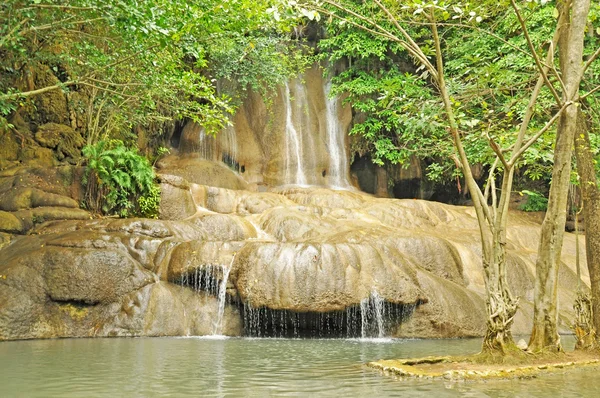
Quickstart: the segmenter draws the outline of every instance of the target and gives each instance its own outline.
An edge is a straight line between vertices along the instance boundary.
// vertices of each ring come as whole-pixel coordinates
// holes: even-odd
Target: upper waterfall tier
[[[180,134],[179,147],[181,153],[195,154],[201,159],[225,163],[231,169],[251,185],[280,186],[284,185],[317,186],[336,188],[350,188],[349,173],[348,146],[345,139],[352,117],[350,107],[342,106],[339,98],[330,98],[331,82],[323,80],[323,69],[316,65],[300,76],[280,86],[266,98],[256,93],[250,93],[231,121],[232,125],[214,137],[206,135],[202,127],[194,123],[188,123]],[[218,186],[214,182],[194,181]]]

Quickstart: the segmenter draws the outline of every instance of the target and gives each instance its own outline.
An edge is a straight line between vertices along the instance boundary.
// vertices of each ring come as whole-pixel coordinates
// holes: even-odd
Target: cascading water
[[[217,313],[213,323],[213,336],[221,336],[222,332],[224,315],[227,298],[227,285],[230,273],[235,259],[235,255],[233,255],[229,265],[221,264],[206,264],[202,267],[198,267],[192,272],[183,274],[180,280],[181,287],[187,286],[192,288],[197,292],[204,292],[217,297]]]
[[[328,176],[329,180],[329,185],[334,188],[346,188],[350,187],[348,180],[348,174],[349,166],[345,146],[345,132],[339,123],[338,110],[339,101],[338,97],[330,98],[332,84],[329,80],[324,87],[326,109],[327,131],[327,143],[328,151],[330,155]]]
[[[237,172],[238,164],[237,166],[238,151],[237,136],[236,131],[233,125],[229,125],[215,136],[207,134],[204,128],[194,123],[190,123],[185,127],[193,132],[194,138],[196,142],[193,146],[193,152],[197,153],[200,158],[213,161],[220,161],[226,164]]]
[[[369,297],[362,300],[360,304],[361,328],[361,338],[381,338],[385,337],[385,326],[384,322],[385,314],[385,300],[374,290]]]
[[[285,184],[307,185],[307,178],[303,166],[303,143],[301,131],[299,132],[294,123],[294,114],[292,105],[292,101],[289,84],[286,81],[284,93],[284,103],[286,104],[285,145],[286,151],[284,164],[285,172]],[[296,113],[301,105],[301,99],[298,95],[294,100]]]
[[[416,304],[396,304],[387,302],[375,291],[357,305],[349,307],[344,310],[320,313],[312,312],[298,312],[287,310],[278,310],[262,307],[257,308],[248,303],[243,306],[243,322],[246,336],[255,337],[302,338],[310,337],[319,338],[381,339],[389,335],[389,331],[410,317],[416,308]]]
[[[226,293],[228,278],[235,259],[235,255],[233,255],[229,266],[222,265],[222,277],[219,285],[218,298],[218,308],[217,317],[213,325],[213,335],[221,335],[222,331],[222,325],[226,299]]]

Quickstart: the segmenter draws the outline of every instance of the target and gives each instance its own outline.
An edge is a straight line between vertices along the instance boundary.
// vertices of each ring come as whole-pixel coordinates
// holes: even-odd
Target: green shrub
[[[543,211],[547,211],[548,199],[541,194],[534,191],[524,190],[519,193],[527,195],[527,201],[519,207],[520,210],[528,212]]]
[[[117,140],[101,141],[94,145],[89,145],[83,148],[83,154],[87,162],[86,172],[84,176],[84,182],[87,186],[86,195],[86,208],[107,215],[116,214],[121,217],[136,216],[136,215],[153,218],[157,217],[160,200],[160,190],[155,181],[155,176],[153,168],[148,159],[140,154],[135,150],[125,147],[122,141]]]

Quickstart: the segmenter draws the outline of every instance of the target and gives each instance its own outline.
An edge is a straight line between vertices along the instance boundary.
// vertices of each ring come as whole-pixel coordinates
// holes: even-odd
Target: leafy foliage
[[[528,100],[537,78],[536,67],[516,16],[506,2],[420,1],[397,2],[381,0],[430,58],[434,52],[432,39],[426,28],[431,16],[435,15],[442,43],[446,83],[470,163],[490,168],[496,157],[489,145],[488,137],[502,148],[508,148],[514,140],[526,110]],[[398,43],[383,35],[374,35],[356,26],[365,24],[357,15],[367,16],[389,31],[396,32],[395,27],[389,25],[389,19],[373,3],[350,0],[337,2],[341,7],[332,6],[333,2],[305,2],[325,14],[333,13],[326,26],[328,36],[318,44],[323,56],[333,65],[342,61],[349,67],[333,79],[335,93],[346,93],[356,113],[362,116],[351,132],[363,138],[375,164],[385,162],[405,164],[411,155],[427,159],[429,178],[447,180],[456,176],[456,159],[444,128],[447,124],[446,116],[428,71],[419,67],[420,62],[408,56]],[[547,1],[531,1],[524,5],[529,35],[540,57],[545,57],[556,20],[555,3]],[[524,155],[519,165],[530,179],[550,181],[555,128],[550,128]],[[556,111],[555,101],[548,88],[544,87],[537,101],[536,110],[526,137],[530,137],[542,127]],[[593,5],[590,20],[593,31],[586,38],[586,55],[590,56],[600,45],[600,29],[597,33],[600,5]],[[600,63],[596,62],[589,70],[584,90],[590,91],[600,83]],[[597,114],[600,108],[597,93],[586,100],[592,105],[586,107],[588,114]],[[553,78],[554,89],[561,91],[560,83]]]
[[[125,147],[122,141],[115,140],[101,141],[94,145],[89,145],[83,148],[83,152],[87,165],[84,183],[87,183],[87,208],[107,214],[117,214],[122,217],[138,215],[150,218],[157,218],[160,201],[160,189],[154,180],[155,176],[153,169],[148,159],[140,155],[134,150]]]
[[[528,212],[532,212],[543,211],[547,210],[548,203],[548,199],[538,192],[526,190],[523,190],[520,194],[527,194],[527,201],[519,207],[521,211],[522,210]]]
[[[125,138],[135,126],[152,127],[152,131],[162,131],[162,125],[176,119],[187,118],[202,124],[209,133],[216,133],[225,127],[234,108],[231,94],[217,91],[217,79],[237,79],[242,89],[280,82],[303,65],[301,52],[283,44],[288,40],[283,23],[275,21],[268,11],[272,0],[231,0],[226,2],[170,0],[116,0],[108,2],[97,0],[6,0],[0,7],[0,119],[6,118],[22,106],[34,107],[35,90],[47,88],[64,91],[68,95],[70,109],[87,117],[84,128],[88,145],[102,138],[118,137]],[[36,71],[41,66],[48,67],[59,78],[59,82],[32,86]]]

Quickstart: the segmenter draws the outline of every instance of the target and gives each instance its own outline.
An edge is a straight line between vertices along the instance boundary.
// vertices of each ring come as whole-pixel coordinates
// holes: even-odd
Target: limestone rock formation
[[[268,316],[295,319],[297,329],[314,327],[314,319],[339,319],[339,334],[343,335],[351,322],[361,322],[363,307],[377,298],[390,310],[385,328],[388,335],[400,337],[461,337],[482,335],[485,321],[484,291],[477,226],[472,209],[418,200],[379,199],[356,191],[344,191],[321,188],[284,188],[265,193],[192,185],[180,177],[161,175],[161,181],[176,193],[160,213],[173,220],[122,219],[51,221],[33,227],[34,235],[17,238],[0,249],[0,339],[40,337],[211,334],[218,309],[216,295],[225,287],[230,303],[224,313],[225,334],[239,335],[256,326],[267,335],[271,326]],[[510,221],[508,251],[511,288],[521,299],[521,310],[514,325],[514,333],[528,333],[539,224],[525,215],[515,214]],[[10,233],[19,229],[18,216],[23,208],[43,204],[72,206],[66,197],[32,189],[8,191],[1,216],[1,227]],[[564,331],[569,323],[576,279],[574,267],[574,236],[566,235],[560,290]],[[390,312],[394,309],[403,313],[394,317]],[[247,318],[260,310],[258,318]]]
[[[47,223],[37,230],[37,235],[18,238],[0,252],[0,339],[13,339],[59,337],[194,335],[211,334],[218,309],[217,298],[160,280],[159,276],[164,245],[200,239],[205,235],[202,229],[191,223],[182,222],[175,225],[169,221],[131,220],[113,220],[63,221]],[[237,335],[241,334],[241,320],[235,308],[226,307],[222,334]]]

